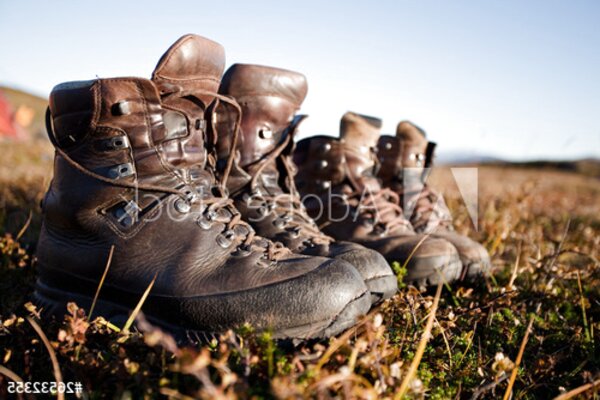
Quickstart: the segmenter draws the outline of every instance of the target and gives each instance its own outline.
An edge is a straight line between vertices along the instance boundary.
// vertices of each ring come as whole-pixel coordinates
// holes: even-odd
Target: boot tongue
[[[152,79],[162,95],[176,92],[197,90],[202,91],[217,92],[225,64],[225,57],[224,48],[219,44],[206,38],[192,34],[182,36],[172,45],[160,59],[152,75]],[[206,106],[215,97],[199,94]]]
[[[164,161],[177,170],[203,169],[206,164],[207,154],[203,133],[206,125],[205,111],[214,98],[213,93],[217,92],[225,62],[224,49],[220,44],[197,35],[189,34],[177,40],[160,59],[152,75],[152,80],[160,92],[162,104],[170,106],[163,109],[162,122],[165,128],[153,135],[153,143],[161,145],[159,150]],[[190,94],[193,98],[185,97]]]
[[[341,119],[340,128],[340,138],[344,146],[345,157],[349,168],[350,178],[356,188],[361,190],[366,189],[374,191],[380,190],[379,185],[374,177],[376,161],[374,153],[380,134],[382,122],[380,119],[351,112],[347,112]]]
[[[341,118],[340,129],[340,137],[344,143],[350,146],[361,150],[361,152],[367,152],[371,148],[375,148],[379,139],[382,123],[381,119],[352,112],[348,112]]]

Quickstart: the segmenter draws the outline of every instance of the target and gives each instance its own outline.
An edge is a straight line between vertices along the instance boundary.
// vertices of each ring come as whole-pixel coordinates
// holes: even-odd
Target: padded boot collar
[[[425,136],[425,131],[409,121],[402,121],[397,125],[396,136],[400,142],[400,154],[402,161],[402,167],[417,168],[425,167],[427,162],[428,148],[428,142]]]
[[[219,92],[224,95],[231,96],[239,103],[242,109],[241,133],[236,150],[240,151],[239,164],[242,168],[247,168],[265,158],[280,144],[286,139],[285,135],[290,133],[290,126],[307,93],[308,88],[305,76],[299,73],[282,69],[264,66],[244,64],[234,64],[225,74]],[[232,129],[227,129],[227,136],[231,134]]]
[[[265,66],[246,64],[234,64],[227,71],[223,77],[220,92],[235,97],[240,103],[243,99],[259,97],[278,97],[291,103],[299,109],[307,94],[308,88],[306,77],[300,73],[283,69]]]
[[[376,147],[380,134],[382,123],[381,119],[352,112],[348,112],[342,116],[340,124],[340,139],[349,146],[358,149],[363,153],[367,153],[372,148]]]
[[[184,91],[198,90],[216,93],[218,89],[225,64],[225,55],[224,48],[219,44],[206,38],[192,34],[187,34],[178,39],[165,53],[159,61],[152,75],[152,79],[156,84],[162,94]]]

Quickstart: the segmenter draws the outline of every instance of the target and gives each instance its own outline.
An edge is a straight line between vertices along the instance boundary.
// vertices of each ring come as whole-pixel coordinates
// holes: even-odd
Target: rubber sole
[[[415,286],[420,290],[424,290],[428,287],[435,286],[441,282],[450,283],[460,280],[463,269],[463,265],[457,253],[453,255],[449,255],[429,257],[416,257],[412,259],[407,267],[407,274],[404,279],[405,283]]]
[[[477,282],[480,278],[491,273],[491,264],[488,262],[483,262],[475,261],[467,263],[463,261],[463,267],[460,280],[466,282],[473,283]]]
[[[386,276],[377,277],[365,280],[365,284],[370,292],[371,300],[371,304],[375,305],[383,301],[392,297],[397,293],[398,289],[398,281],[396,275],[384,275]]]
[[[366,291],[351,301],[337,314],[328,319],[311,323],[277,330],[273,334],[274,339],[314,339],[327,338],[338,334],[354,325],[370,306],[371,302],[371,294]],[[89,310],[93,301],[90,297],[50,287],[38,281],[33,294],[33,302],[43,309],[43,317],[53,316],[61,318],[65,315],[67,302],[75,302],[78,306]],[[179,343],[194,343],[201,342],[206,343],[217,337],[221,332],[206,330],[191,330],[184,327],[175,325],[162,319],[153,317],[151,313],[145,313],[146,320],[172,334]],[[131,313],[132,309],[106,300],[98,299],[95,306],[94,315],[100,315],[117,326],[123,326]]]

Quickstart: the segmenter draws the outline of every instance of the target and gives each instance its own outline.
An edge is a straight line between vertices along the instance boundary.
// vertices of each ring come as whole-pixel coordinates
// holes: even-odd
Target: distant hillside
[[[30,122],[27,126],[23,126],[29,137],[36,139],[41,138],[46,138],[45,119],[45,112],[48,104],[47,99],[16,89],[4,86],[0,86],[0,90],[8,100],[14,109],[17,110],[21,107],[24,107],[32,113]]]
[[[600,159],[596,158],[588,158],[576,160],[543,160],[521,161],[508,161],[497,157],[481,154],[474,151],[467,152],[454,152],[440,153],[435,159],[436,165],[477,165],[502,166],[509,166],[536,169],[550,169],[575,172],[600,179]]]
[[[445,152],[436,150],[435,161],[437,165],[460,164],[479,164],[499,162],[500,163],[504,162],[503,159],[496,157],[479,153],[473,150],[471,151],[455,151]]]
[[[587,158],[587,159],[563,161],[557,161],[539,160],[519,162],[497,162],[487,163],[487,165],[508,165],[534,169],[551,169],[574,172],[587,176],[594,177],[600,179],[600,159],[592,158]]]

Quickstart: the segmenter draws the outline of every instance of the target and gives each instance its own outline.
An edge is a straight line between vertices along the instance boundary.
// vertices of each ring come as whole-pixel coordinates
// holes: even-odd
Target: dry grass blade
[[[427,344],[431,335],[431,332],[439,303],[443,286],[442,281],[438,285],[433,304],[431,308],[427,323],[418,346],[413,360],[406,375],[403,380],[399,390],[395,395],[393,399],[401,399],[405,396],[411,381],[417,370],[425,350]]]
[[[589,327],[587,317],[585,303],[585,299],[581,282],[580,273],[579,271],[576,271],[578,287],[580,294],[580,305],[582,313],[583,324],[586,338],[588,342],[592,342],[593,336]]]
[[[405,261],[402,267],[404,269],[406,269],[408,264],[416,252],[425,240],[426,240],[430,237],[431,233],[427,233],[422,237],[412,250],[411,252]]]
[[[15,382],[23,382],[23,379],[15,373],[9,369],[2,365],[0,365],[0,374],[4,375],[10,379]]]
[[[528,325],[517,356],[514,367],[512,371],[508,385],[506,391],[504,395],[503,400],[508,400],[511,395],[513,386],[518,372],[518,368],[521,362],[524,351],[529,338],[529,335],[532,329],[535,314],[532,313],[530,317]]]
[[[109,270],[111,263],[114,251],[114,245],[112,245],[110,249],[105,269],[102,276],[96,291],[91,307],[89,312],[88,319],[91,320],[92,316],[101,288],[102,287]]]
[[[520,241],[517,250],[517,255],[513,270],[508,284],[507,287],[508,290],[511,290],[518,275],[518,274],[520,263],[522,248],[522,241]]]
[[[130,316],[126,322],[122,330],[125,333],[129,332],[129,329],[132,325],[141,309],[142,306],[150,292],[154,284],[157,277],[157,273],[155,275],[147,288],[143,294],[135,308]]]
[[[28,218],[23,226],[17,235],[16,238],[17,242],[22,237],[30,225],[32,220],[32,216],[33,216],[31,209],[29,212]]]
[[[354,335],[360,327],[361,327],[375,315],[380,311],[376,308],[368,314],[356,325],[349,329],[340,336],[334,340],[328,348],[320,359],[315,368],[317,371],[321,369],[335,352],[337,350],[349,341],[352,335]]]
[[[177,400],[195,400],[195,398],[183,394],[174,389],[172,389],[164,387],[160,389],[160,393],[166,396],[170,399]]]
[[[4,375],[10,379],[15,382],[23,382],[23,379],[15,373],[9,369],[2,365],[0,365],[0,374]],[[19,393],[17,395],[18,400],[19,399],[24,399],[23,394]]]
[[[600,387],[600,379],[590,383],[586,384],[562,394],[554,398],[554,400],[565,400],[570,399],[578,395],[595,388]]]
[[[39,325],[30,317],[26,317],[28,322],[30,323],[41,339],[48,351],[53,367],[54,374],[57,386],[61,386],[63,379],[62,375],[55,352],[47,337]],[[64,394],[59,391],[57,393],[57,398],[60,400],[64,400]]]

